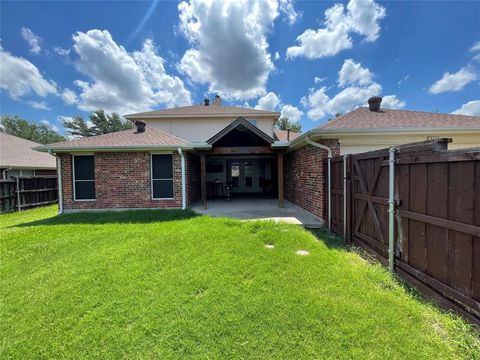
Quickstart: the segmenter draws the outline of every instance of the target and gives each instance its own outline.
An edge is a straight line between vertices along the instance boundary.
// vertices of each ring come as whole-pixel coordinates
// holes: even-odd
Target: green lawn
[[[356,253],[347,251],[335,239],[318,240],[311,234],[293,225],[263,222],[243,223],[235,220],[196,217],[189,211],[140,211],[56,216],[54,206],[0,216],[0,358],[91,358],[108,359],[155,358],[159,359],[182,358],[214,359],[218,358],[297,359],[315,358],[350,359],[480,359],[480,341],[478,333],[458,317],[443,312],[423,301],[393,280],[385,269],[364,260]],[[296,256],[298,248],[310,251],[310,256]],[[276,244],[274,249],[265,249],[267,243]]]

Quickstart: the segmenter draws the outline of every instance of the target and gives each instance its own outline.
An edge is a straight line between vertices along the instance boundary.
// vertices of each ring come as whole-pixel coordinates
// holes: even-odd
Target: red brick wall
[[[187,206],[191,205],[200,199],[201,195],[200,182],[200,158],[191,154],[186,154],[186,188],[187,202]]]
[[[150,154],[143,152],[100,152],[94,154],[95,168],[95,179],[96,201],[74,201],[73,192],[72,155],[60,153],[62,173],[62,186],[64,210],[126,208],[181,208],[182,204],[181,179],[181,166],[180,157],[177,153],[173,153],[174,178],[174,200],[151,200]]]
[[[327,195],[326,191],[327,175],[327,171],[324,160],[327,159],[327,151],[307,144],[306,146],[286,154],[284,157],[284,193],[285,199],[305,209],[326,220],[327,218]],[[338,139],[329,139],[318,142],[332,147],[333,156],[339,155]]]

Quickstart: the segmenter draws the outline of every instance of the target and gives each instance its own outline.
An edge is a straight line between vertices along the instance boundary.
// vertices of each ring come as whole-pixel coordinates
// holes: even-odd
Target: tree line
[[[101,109],[92,113],[87,120],[80,116],[76,116],[71,119],[63,119],[62,124],[65,129],[66,135],[61,134],[56,130],[47,124],[28,121],[15,115],[0,115],[0,131],[15,136],[42,144],[49,144],[64,141],[71,138],[92,136],[104,134],[133,128],[132,123],[121,118],[117,113],[107,114]]]

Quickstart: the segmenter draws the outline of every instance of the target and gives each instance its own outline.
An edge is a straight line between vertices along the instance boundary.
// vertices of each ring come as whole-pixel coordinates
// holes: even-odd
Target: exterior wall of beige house
[[[340,147],[340,155],[359,153],[375,150],[397,145],[422,141],[440,138],[451,138],[452,142],[447,145],[450,150],[463,148],[480,147],[480,130],[472,130],[461,132],[431,130],[427,131],[416,129],[414,133],[404,132],[397,130],[394,132],[346,133],[342,133],[323,135],[322,139],[338,139]]]
[[[148,123],[149,125],[173,135],[186,139],[193,142],[203,142],[210,138],[238,118],[238,116],[227,116],[223,117],[208,117],[200,118],[196,117],[182,118],[157,118],[141,119]],[[258,128],[269,136],[273,137],[273,126],[276,119],[270,116],[263,117],[257,116],[245,116],[245,119],[249,121]]]

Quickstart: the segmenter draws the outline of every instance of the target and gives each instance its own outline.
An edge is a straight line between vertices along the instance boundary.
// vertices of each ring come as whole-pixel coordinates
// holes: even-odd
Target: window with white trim
[[[173,160],[171,154],[152,154],[151,157],[152,196],[153,199],[170,199],[174,198],[173,189]]]
[[[95,182],[94,159],[94,155],[74,155],[73,158],[73,174],[74,196],[74,200],[95,200]]]

